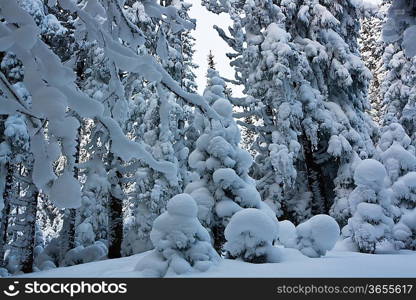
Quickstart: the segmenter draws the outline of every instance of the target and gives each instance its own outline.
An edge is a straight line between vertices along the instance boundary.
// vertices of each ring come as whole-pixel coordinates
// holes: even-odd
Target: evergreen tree
[[[386,45],[383,57],[383,69],[385,76],[382,84],[380,90],[383,106],[383,125],[387,125],[398,122],[402,125],[408,135],[414,140],[415,125],[414,124],[414,105],[416,97],[416,91],[415,87],[416,77],[416,72],[415,47],[414,39],[416,19],[414,16],[415,1],[393,1],[388,10],[385,23],[383,27],[382,37]]]
[[[246,94],[251,96],[240,102],[241,106],[249,108],[246,116],[251,114],[258,120],[254,129],[258,136],[253,148],[257,154],[253,175],[258,181],[258,187],[263,199],[273,207],[277,215],[298,222],[318,213],[331,213],[341,224],[345,224],[348,216],[343,213],[343,207],[347,205],[347,198],[353,187],[353,170],[356,162],[371,155],[374,150],[372,138],[376,129],[365,111],[370,108],[366,95],[370,74],[360,58],[357,40],[361,7],[353,1],[336,1],[331,3],[324,1],[278,1],[259,0],[233,2],[219,10],[215,1],[207,2],[208,8],[214,11],[228,11],[233,21],[230,38],[221,28],[216,28],[220,35],[237,52],[229,55],[236,72],[236,80],[244,85]]]
[[[368,16],[364,16],[361,22],[362,24],[359,38],[360,50],[363,60],[367,67],[372,73],[373,76],[369,88],[369,98],[371,105],[371,109],[370,113],[376,123],[382,124],[383,110],[382,100],[380,92],[380,88],[385,76],[385,70],[383,66],[383,55],[385,47],[386,46],[382,39],[382,27],[385,22],[388,8],[391,4],[390,0],[385,0],[377,7],[377,11],[372,13]]]
[[[225,97],[225,83],[214,69],[208,69],[208,85],[204,92],[206,98],[218,114],[224,117],[222,121],[206,118],[201,115],[197,116],[196,124],[201,134],[196,142],[196,149],[189,155],[189,165],[195,171],[196,179],[186,187],[185,192],[190,194],[198,204],[198,216],[202,224],[209,229],[213,239],[215,249],[221,254],[225,240],[224,231],[230,219],[235,213],[243,208],[268,209],[262,202],[254,181],[248,174],[252,161],[250,154],[239,147],[240,137],[240,131],[232,116],[232,105]]]
[[[385,181],[387,173],[383,165],[377,161],[372,159],[368,159],[361,162],[357,167],[354,174],[354,179],[357,186],[349,196],[349,200],[353,215],[348,221],[348,227],[352,240],[358,247],[361,252],[370,253],[388,253],[396,250],[397,246],[392,233],[394,222],[391,215],[391,195],[385,185]]]
[[[400,242],[401,248],[416,250],[416,230],[414,222],[416,214],[416,203],[415,199],[416,193],[416,172],[410,172],[400,178],[392,185],[393,195],[393,203],[400,208],[400,216],[393,229],[395,239]]]
[[[211,49],[210,51],[207,58],[208,60],[208,68],[211,69],[215,70],[215,65],[216,65],[215,63],[214,56]]]
[[[139,78],[140,85],[134,89],[132,96],[134,101],[128,127],[129,133],[134,140],[143,140],[147,150],[156,158],[172,162],[177,170],[178,185],[171,185],[170,181],[159,172],[142,164],[138,164],[133,172],[130,171],[131,185],[128,189],[129,204],[128,209],[128,219],[125,232],[124,252],[129,254],[141,252],[151,249],[150,234],[152,223],[165,209],[167,201],[175,195],[182,192],[189,179],[187,158],[192,142],[187,135],[193,119],[193,108],[187,104],[179,97],[159,84],[148,82],[143,78]],[[152,37],[153,44],[141,50],[145,53],[152,55],[161,60],[162,64],[170,75],[176,80],[183,89],[189,92],[194,92],[196,87],[194,70],[196,66],[192,60],[193,52],[193,38],[190,34],[191,29],[176,30],[175,19],[170,19],[162,23],[158,20],[149,18],[138,20],[132,19],[141,28]],[[173,7],[177,9],[179,16],[193,24],[188,14],[190,5],[182,1],[164,1],[160,3],[165,7]],[[137,2],[131,9],[138,9]],[[133,17],[132,10],[128,14]]]

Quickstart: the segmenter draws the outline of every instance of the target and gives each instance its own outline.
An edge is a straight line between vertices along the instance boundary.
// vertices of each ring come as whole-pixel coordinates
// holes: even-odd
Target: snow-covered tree
[[[379,5],[372,9],[373,12],[368,16],[364,16],[361,21],[362,25],[359,38],[360,50],[363,60],[367,67],[372,73],[373,76],[369,88],[369,98],[371,105],[371,109],[370,113],[377,124],[382,124],[383,120],[382,100],[380,91],[380,87],[384,80],[385,73],[385,69],[383,65],[383,55],[386,45],[382,39],[382,27],[386,20],[387,10],[391,4],[391,0],[383,0]]]
[[[208,69],[212,69],[215,70],[215,64],[216,66],[215,59],[215,58],[212,52],[212,50],[210,50],[210,51],[207,58],[208,62]]]
[[[163,277],[171,272],[174,274],[183,274],[192,270],[201,271],[205,271],[212,265],[218,262],[219,257],[212,246],[208,231],[202,226],[197,217],[198,211],[198,207],[194,199],[187,194],[179,194],[170,199],[167,204],[167,211],[160,215],[154,222],[150,237],[155,248],[152,252],[141,259],[136,266],[136,270],[141,271],[147,276]]]
[[[408,57],[412,57],[416,55],[416,43],[414,37],[416,33],[416,18],[415,14],[416,2],[415,0],[399,0],[393,1],[388,11],[388,18],[386,23],[383,28],[383,38],[387,43],[395,42],[399,42],[403,48],[405,52]]]
[[[385,167],[378,161],[371,159],[366,159],[361,162],[354,171],[354,181],[357,186],[349,196],[352,217],[348,221],[348,231],[351,238],[361,252],[370,253],[383,253],[394,252],[397,248],[397,244],[393,237],[393,227],[394,223],[392,213],[392,205],[391,192],[386,188],[387,172]]]
[[[416,65],[414,36],[416,32],[416,20],[414,13],[416,2],[412,0],[410,1],[393,1],[388,10],[387,19],[383,27],[382,37],[386,46],[384,51],[383,60],[383,71],[385,74],[383,82],[380,88],[380,93],[383,105],[383,124],[386,125],[396,122],[400,123],[406,131],[406,133],[414,139],[415,126],[414,111],[416,95],[415,83],[416,81]]]
[[[200,133],[196,143],[196,149],[189,155],[189,165],[195,171],[196,179],[186,187],[185,192],[190,194],[198,204],[199,210],[198,215],[202,224],[210,229],[214,242],[215,249],[220,252],[225,241],[224,231],[231,217],[238,211],[244,208],[259,208],[267,209],[256,189],[255,182],[248,174],[252,161],[251,154],[239,147],[240,137],[240,131],[232,116],[233,108],[229,100],[225,99],[225,82],[214,69],[208,69],[208,85],[203,94],[217,113],[222,116],[222,120],[210,119],[198,114],[194,123]]]
[[[357,1],[281,1],[257,0],[253,1],[208,1],[202,2],[214,12],[228,11],[233,21],[229,36],[220,28],[216,28],[220,35],[236,52],[229,54],[236,72],[236,80],[245,86],[245,91],[250,97],[235,102],[244,107],[248,107],[250,113],[260,122],[247,126],[255,131],[258,137],[253,148],[258,154],[253,172],[263,199],[273,207],[277,215],[298,223],[314,214],[329,212],[340,222],[345,224],[348,216],[343,215],[342,208],[353,187],[353,169],[358,160],[372,155],[374,149],[372,138],[376,130],[366,112],[370,107],[366,97],[370,74],[360,57],[358,46],[359,17],[363,9]]]
[[[178,183],[174,185],[158,171],[141,164],[134,164],[128,167],[132,183],[128,190],[129,203],[128,208],[128,219],[126,223],[125,238],[123,249],[124,253],[135,253],[144,251],[152,248],[149,235],[153,221],[164,211],[168,199],[181,192],[189,180],[189,170],[187,159],[189,148],[193,142],[187,134],[193,120],[193,108],[182,99],[160,84],[150,83],[144,78],[138,78],[139,83],[133,90],[132,94],[133,102],[127,130],[133,140],[142,140],[145,144],[147,149],[155,158],[169,161],[176,166]],[[136,2],[131,7],[129,14],[133,21],[149,35],[149,46],[140,50],[159,59],[168,72],[185,91],[194,92],[196,87],[194,70],[196,66],[192,60],[193,52],[193,38],[190,34],[191,28],[178,29],[175,18],[162,22],[145,15],[138,18],[136,13],[131,13],[136,9],[140,13],[140,4]],[[163,1],[163,6],[177,9],[179,16],[193,24],[188,14],[190,5],[182,1]]]
[[[403,243],[400,247],[407,249],[416,250],[416,177],[416,172],[410,172],[400,178],[392,185],[393,195],[393,203],[399,207],[400,211],[400,217],[393,229],[395,239]]]
[[[10,247],[9,256],[15,256],[16,269],[31,273],[33,261],[33,253],[35,245],[35,238],[37,207],[40,193],[34,182],[33,173],[34,159],[31,147],[31,128],[34,124],[33,118],[24,111],[15,111],[14,115],[10,114],[6,121],[7,127],[4,134],[9,135],[4,142],[9,144],[10,155],[8,159],[8,179],[5,191],[7,202],[6,209],[12,214],[9,220],[7,216],[3,221],[3,227],[6,231],[2,235],[7,245],[7,234],[11,235],[8,242]],[[16,2],[24,12],[32,17],[39,30],[40,37],[57,52],[64,47],[60,45],[66,34],[66,30],[59,22],[55,16],[49,13],[40,0],[34,1],[20,0]],[[1,56],[2,86],[8,86],[9,90],[17,96],[25,107],[32,105],[32,98],[26,87],[27,76],[24,71],[23,62],[14,52],[5,49]],[[21,36],[22,39],[31,38]],[[10,231],[8,234],[6,228]],[[4,255],[0,255],[3,259]]]
[[[412,171],[416,171],[416,166],[415,147],[411,144],[411,140],[401,125],[397,123],[391,123],[390,125],[383,127],[380,139],[377,146],[376,157],[386,168],[391,184],[394,184],[398,179],[400,177]]]
[[[392,123],[383,127],[377,151],[376,157],[386,168],[389,181],[392,186],[392,216],[396,224],[394,227],[394,237],[399,241],[404,242],[400,247],[412,248],[412,233],[413,227],[411,220],[412,209],[414,208],[412,197],[412,187],[411,180],[415,177],[412,175],[416,170],[416,165],[415,148],[411,144],[411,140],[403,128],[399,123]]]

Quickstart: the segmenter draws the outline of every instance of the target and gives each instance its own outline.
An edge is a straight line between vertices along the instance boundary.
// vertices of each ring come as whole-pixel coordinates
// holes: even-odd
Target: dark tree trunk
[[[114,155],[110,151],[109,155],[109,159],[110,165],[114,168],[109,172],[115,172],[112,175],[110,180],[111,184],[111,191],[109,197],[108,228],[109,226],[108,237],[109,251],[108,255],[109,259],[121,257],[121,247],[123,239],[123,195],[121,183],[122,174],[117,168],[121,163],[121,159],[114,159]]]
[[[5,265],[4,257],[8,240],[8,234],[7,236],[9,222],[10,208],[10,197],[12,193],[13,183],[13,168],[7,163],[5,167],[7,172],[4,191],[3,193],[4,207],[2,211],[0,227],[0,267],[4,267]]]
[[[110,196],[110,200],[109,207],[110,211],[109,216],[109,251],[108,258],[117,258],[121,257],[121,248],[123,233],[122,205],[122,199],[117,198],[119,197]]]
[[[69,209],[65,209],[64,221],[62,229],[62,237],[63,245],[61,249],[60,258],[61,264],[64,259],[67,252],[75,247],[76,221],[77,210],[73,208]],[[82,135],[81,128],[81,120],[80,122],[80,126],[78,129],[77,142],[76,151],[74,155],[74,159],[75,164],[78,164],[80,159],[80,155],[81,133]],[[74,168],[74,178],[78,180],[79,169],[76,165]]]
[[[34,251],[35,243],[36,219],[37,207],[39,192],[36,187],[32,184],[30,188],[31,192],[30,191],[28,199],[26,209],[26,221],[24,233],[26,237],[26,243],[25,247],[22,252],[21,269],[24,273],[29,273],[33,272]]]
[[[214,226],[212,229],[212,233],[214,241],[214,248],[220,256],[221,255],[223,254],[223,246],[226,241],[224,234],[225,227],[222,225],[217,225],[219,226]]]
[[[308,179],[308,184],[309,188],[312,193],[312,212],[311,210],[312,215],[327,213],[329,212],[329,207],[327,207],[330,200],[326,198],[328,194],[327,189],[333,185],[332,182],[326,182],[320,165],[316,163],[313,151],[312,146],[309,140],[303,135],[302,141],[304,153],[306,168]]]
[[[62,245],[61,249],[60,258],[61,264],[64,259],[67,252],[72,249],[75,248],[75,227],[76,209],[66,209],[65,208],[63,225],[60,237],[62,241]]]

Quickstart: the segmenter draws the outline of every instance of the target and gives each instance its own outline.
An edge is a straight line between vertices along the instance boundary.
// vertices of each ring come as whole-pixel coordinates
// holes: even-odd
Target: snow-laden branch
[[[177,96],[181,98],[186,102],[194,106],[198,107],[210,117],[216,119],[220,120],[221,118],[209,105],[203,96],[184,91],[179,85],[168,73],[161,64],[157,62],[155,58],[149,55],[140,55],[124,44],[120,44],[118,40],[114,40],[102,25],[97,22],[89,13],[74,5],[71,6],[71,10],[76,11],[79,17],[86,25],[87,29],[91,36],[95,38],[105,50],[108,56],[114,61],[118,68],[122,70],[137,74],[152,82],[158,81],[162,83],[166,88]]]
[[[76,130],[78,125],[74,123],[74,118],[66,117],[66,106],[82,117],[99,119],[106,126],[109,131],[112,142],[112,151],[122,159],[127,161],[136,158],[143,161],[153,168],[165,174],[168,180],[175,183],[177,171],[175,165],[169,162],[155,160],[152,155],[145,150],[142,144],[129,140],[123,133],[117,122],[103,115],[104,109],[103,105],[87,96],[78,89],[75,83],[75,77],[72,70],[63,66],[59,58],[38,38],[36,26],[31,16],[26,12],[15,1],[1,1],[0,7],[7,24],[14,24],[8,27],[3,22],[0,29],[1,50],[14,52],[25,68],[25,86],[32,96],[32,106],[30,110],[23,107],[20,99],[2,75],[0,87],[9,100],[16,100],[15,109],[34,116],[38,115],[49,122],[48,128],[49,132],[56,135],[56,139],[60,138],[77,137],[71,130]],[[44,160],[50,161],[57,157],[56,152],[58,145],[55,140],[47,143],[43,142],[34,143],[32,150],[36,160],[33,174],[39,177],[34,181],[39,189],[47,189],[54,177],[52,168],[44,168]],[[114,51],[115,61],[120,62],[124,56],[113,49],[108,49]],[[140,62],[147,62],[147,59],[132,56]],[[102,28],[98,26],[105,37],[106,34]],[[35,170],[40,167],[46,170]],[[49,150],[54,154],[48,155]],[[48,161],[46,165],[52,165]],[[99,24],[89,24],[95,26]]]

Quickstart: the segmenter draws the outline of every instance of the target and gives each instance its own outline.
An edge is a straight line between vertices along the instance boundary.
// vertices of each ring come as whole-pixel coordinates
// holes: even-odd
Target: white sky
[[[226,52],[232,52],[232,50],[218,35],[215,29],[213,29],[213,25],[216,25],[228,32],[227,28],[231,25],[231,21],[227,15],[223,13],[219,15],[209,12],[206,8],[201,5],[200,0],[187,0],[193,5],[189,14],[191,18],[197,19],[197,25],[193,35],[196,39],[194,62],[200,67],[196,70],[198,89],[201,94],[206,86],[207,57],[211,49],[215,58],[216,68],[222,77],[234,79],[234,72],[229,64],[229,60],[226,56]],[[241,95],[241,88],[229,85],[229,86],[233,88],[233,94],[237,96]]]

